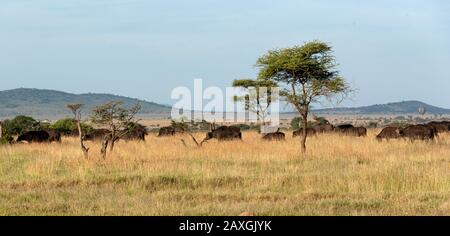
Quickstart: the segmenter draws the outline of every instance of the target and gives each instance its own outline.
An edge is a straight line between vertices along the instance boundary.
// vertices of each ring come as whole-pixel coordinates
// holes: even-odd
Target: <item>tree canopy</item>
[[[264,122],[267,114],[267,111],[271,104],[273,99],[277,99],[272,93],[273,88],[277,87],[277,83],[273,81],[269,80],[257,79],[256,80],[250,79],[241,79],[237,80],[234,80],[232,86],[242,88],[246,90],[246,95],[242,96],[237,96],[234,98],[235,102],[243,102],[245,106],[245,110],[255,113],[257,116],[258,121],[261,120]]]
[[[320,98],[325,98],[330,100],[336,98],[343,98],[350,92],[350,88],[336,69],[337,64],[333,55],[332,47],[325,43],[317,40],[298,46],[274,50],[272,50],[258,59],[256,65],[260,70],[258,75],[258,79],[276,82],[280,88],[280,96],[284,97],[286,101],[293,105],[301,116],[306,128],[308,121],[307,121],[311,103],[318,102]],[[307,134],[304,128],[301,144],[302,152],[306,152],[306,140]]]

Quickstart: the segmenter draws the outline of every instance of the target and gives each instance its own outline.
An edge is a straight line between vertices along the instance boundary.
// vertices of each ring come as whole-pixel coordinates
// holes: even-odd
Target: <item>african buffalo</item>
[[[307,132],[307,136],[311,136],[316,135],[316,130],[313,128],[307,128],[306,130]],[[300,129],[293,132],[293,137],[302,136],[303,134],[303,128],[300,128]]]
[[[59,131],[52,129],[46,129],[48,130],[43,130],[46,131],[49,135],[49,140],[47,141],[52,142],[61,142],[61,133]]]
[[[265,134],[262,138],[263,140],[270,141],[278,141],[285,140],[285,134],[282,132],[277,131],[279,132],[269,133]]]
[[[437,135],[437,130],[433,126],[423,125],[412,125],[405,128],[400,131],[402,137],[409,138],[411,141],[419,139],[420,140],[434,140],[434,139]]]
[[[332,132],[336,129],[335,128],[333,125],[329,124],[320,124],[318,125],[314,125],[313,128],[314,129],[316,133],[327,133]]]
[[[402,137],[401,132],[401,128],[397,127],[387,127],[383,129],[376,137],[377,140],[381,141],[384,139],[388,140],[389,141],[391,139],[397,139]]]
[[[83,136],[83,140],[92,141],[94,141],[103,140],[103,139],[106,135],[111,133],[110,130],[106,129],[94,129],[93,131],[88,134],[87,134]]]
[[[335,130],[336,132],[351,136],[362,137],[367,136],[367,129],[364,127],[354,127],[353,125],[349,124],[344,124],[346,125],[341,125],[337,126]]]
[[[440,124],[447,125],[449,128],[449,132],[450,130],[450,121],[443,121],[439,122]]]
[[[169,136],[174,136],[177,132],[176,128],[175,128],[171,126],[167,126],[169,127],[164,127],[160,128],[158,135],[158,137]]]
[[[229,126],[221,126],[208,132],[205,138],[202,142],[202,143],[207,141],[211,139],[216,139],[220,141],[233,140],[237,139],[241,140],[242,139],[242,135],[241,131],[239,127]]]
[[[16,142],[20,142],[25,141],[29,143],[38,142],[36,143],[45,142],[50,142],[49,140],[50,136],[48,132],[44,131],[30,131],[21,135],[20,134],[16,141]]]
[[[426,125],[428,125],[432,126],[437,129],[438,132],[441,133],[448,132],[450,130],[450,126],[445,122],[437,122],[433,121],[435,122],[431,122]]]
[[[345,130],[350,129],[355,127],[351,124],[342,124],[344,125],[340,125],[336,126],[336,130]]]
[[[132,127],[130,127],[128,131],[122,136],[121,135],[121,139],[126,140],[136,140],[145,141],[145,136],[149,134],[148,133],[145,126],[138,124],[137,124]]]

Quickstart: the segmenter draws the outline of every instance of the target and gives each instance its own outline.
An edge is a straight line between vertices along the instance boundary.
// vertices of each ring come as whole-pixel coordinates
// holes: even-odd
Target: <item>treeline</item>
[[[0,143],[11,143],[13,140],[13,136],[18,136],[30,131],[50,130],[55,130],[64,135],[78,135],[77,124],[76,120],[72,118],[67,118],[59,120],[52,124],[45,122],[41,122],[29,116],[20,115],[10,119],[4,120],[2,123],[1,135]],[[91,133],[94,129],[92,126],[84,122],[82,122],[81,126],[84,134]]]

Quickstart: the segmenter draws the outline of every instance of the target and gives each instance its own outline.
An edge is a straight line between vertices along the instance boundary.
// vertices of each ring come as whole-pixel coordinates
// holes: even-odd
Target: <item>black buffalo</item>
[[[83,140],[90,141],[94,141],[103,140],[105,136],[111,133],[110,130],[106,129],[94,129],[89,133],[83,136]]]
[[[336,130],[340,131],[341,130],[345,130],[350,129],[355,127],[351,124],[342,124],[344,125],[340,125],[336,126]]]
[[[44,130],[49,134],[49,140],[47,141],[52,142],[61,142],[61,133],[59,131],[52,129],[46,129],[48,130]]]
[[[313,128],[315,131],[315,133],[327,133],[332,132],[336,129],[335,128],[333,125],[329,124],[320,124],[318,125],[314,125]]]
[[[159,129],[158,137],[170,136],[174,136],[177,132],[177,129],[171,126],[167,126],[169,127],[163,127]]]
[[[39,143],[46,142],[50,142],[49,140],[50,136],[48,132],[44,131],[30,131],[21,135],[20,134],[16,141],[17,142],[21,142],[25,141],[29,143],[33,143],[34,142]]]
[[[435,137],[437,137],[437,129],[432,126],[426,125],[411,125],[401,130],[401,132],[400,132],[403,138],[404,137],[410,139],[411,141],[416,140],[434,140]]]
[[[242,133],[239,127],[231,126],[230,127],[226,126],[220,126],[219,128],[213,129],[209,132],[207,133],[205,138],[202,142],[202,143],[207,141],[211,139],[216,139],[220,141],[233,140],[242,140]]]
[[[295,137],[302,136],[303,134],[303,128],[300,128],[300,129],[293,132],[293,137]],[[312,136],[316,134],[316,130],[312,128],[308,128],[306,130],[307,132],[307,136]]]
[[[130,140],[134,140],[145,141],[145,136],[149,134],[148,133],[147,130],[145,126],[138,124],[136,124],[131,127],[120,137],[121,139],[129,141]]]
[[[440,133],[448,132],[450,131],[450,127],[449,123],[445,122],[446,121],[442,122],[438,122],[434,121],[427,124],[428,125],[433,127]]]
[[[280,141],[285,140],[285,134],[283,132],[279,132],[279,131],[278,132],[263,134],[265,135],[261,138],[264,140],[269,141]]]
[[[397,127],[387,127],[383,129],[376,137],[377,140],[381,141],[384,139],[388,140],[389,141],[391,139],[397,139],[402,137],[401,128]]]
[[[367,136],[367,129],[364,127],[354,127],[353,125],[349,124],[344,124],[346,125],[341,125],[337,126],[335,130],[336,132],[351,136],[362,137]]]
[[[440,124],[447,125],[449,128],[449,132],[450,130],[450,121],[441,121]]]

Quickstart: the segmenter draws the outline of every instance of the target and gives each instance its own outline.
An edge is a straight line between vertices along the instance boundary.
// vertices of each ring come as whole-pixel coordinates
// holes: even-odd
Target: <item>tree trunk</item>
[[[111,133],[110,142],[110,152],[112,152],[114,148],[114,146],[116,139],[116,131],[114,126]]]
[[[87,158],[88,160],[88,154],[89,148],[87,148],[84,146],[83,139],[83,135],[81,125],[81,123],[79,119],[77,119],[77,126],[79,134],[80,146],[81,149],[86,160]]]
[[[301,153],[306,153],[306,148],[307,132],[307,128],[308,124],[307,115],[303,114],[302,116],[303,120],[303,131],[301,139]]]
[[[102,142],[101,154],[103,159],[106,159],[107,153],[107,149],[110,138],[110,136],[109,135],[105,135]]]

